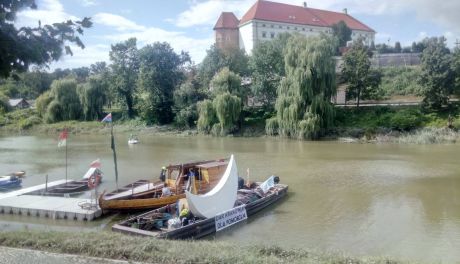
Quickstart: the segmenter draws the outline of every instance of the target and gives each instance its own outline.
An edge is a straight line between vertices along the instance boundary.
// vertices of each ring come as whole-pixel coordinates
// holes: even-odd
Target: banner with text
[[[230,226],[246,219],[247,219],[247,214],[246,210],[245,205],[242,205],[229,210],[215,216],[215,222],[216,232],[220,231]]]

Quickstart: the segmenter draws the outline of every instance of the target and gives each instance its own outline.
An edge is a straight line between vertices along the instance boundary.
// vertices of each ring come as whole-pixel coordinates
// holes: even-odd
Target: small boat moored
[[[138,144],[139,142],[139,141],[138,137],[134,135],[130,135],[130,138],[128,140],[128,144]]]
[[[6,176],[0,176],[0,191],[4,190],[8,190],[17,188],[21,187],[22,181],[19,177],[13,175],[10,175]]]
[[[81,180],[71,180],[61,184],[52,187],[39,190],[28,193],[26,194],[33,195],[58,196],[77,194],[91,189],[92,184],[97,186],[101,182],[103,174],[101,170],[95,167],[91,167],[84,175]]]

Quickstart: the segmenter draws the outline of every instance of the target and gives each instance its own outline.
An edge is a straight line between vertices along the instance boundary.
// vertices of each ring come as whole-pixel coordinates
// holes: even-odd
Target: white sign
[[[271,176],[271,177],[261,184],[260,187],[264,193],[266,193],[270,190],[269,189],[275,186],[274,180],[274,176]]]
[[[246,213],[245,205],[242,205],[229,210],[215,216],[215,222],[216,232],[220,231],[230,226],[246,219],[247,219],[247,211]]]

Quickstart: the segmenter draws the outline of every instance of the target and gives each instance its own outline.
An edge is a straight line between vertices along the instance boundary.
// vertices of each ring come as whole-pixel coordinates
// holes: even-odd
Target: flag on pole
[[[112,113],[110,113],[104,117],[101,121],[101,122],[105,122],[109,123],[112,122]]]
[[[66,142],[68,135],[67,129],[64,129],[59,135],[58,143],[58,147],[62,147],[66,146]]]
[[[99,168],[101,167],[101,163],[99,158],[90,163],[90,167],[93,168]]]

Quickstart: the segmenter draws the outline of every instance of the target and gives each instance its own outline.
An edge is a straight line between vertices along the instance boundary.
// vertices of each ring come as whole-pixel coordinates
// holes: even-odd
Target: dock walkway
[[[52,218],[53,219],[64,219],[84,221],[90,221],[102,215],[102,210],[98,207],[95,206],[87,207],[81,205],[90,203],[89,199],[59,197],[51,196],[27,195],[27,193],[45,188],[44,184],[35,186],[3,194],[0,195],[0,213],[5,214],[14,214],[31,216]],[[61,180],[48,183],[48,188],[65,182],[65,180]]]

